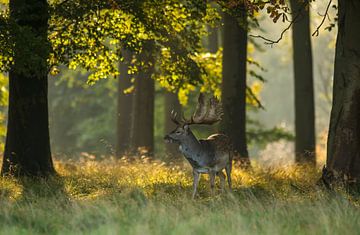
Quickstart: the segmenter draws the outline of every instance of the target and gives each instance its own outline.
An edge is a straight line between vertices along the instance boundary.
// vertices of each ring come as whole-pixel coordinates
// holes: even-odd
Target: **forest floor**
[[[320,176],[320,169],[315,170],[299,167],[288,167],[266,168],[255,165],[251,171],[242,171],[235,166],[233,172],[233,193],[222,193],[218,190],[215,197],[211,197],[208,176],[203,176],[200,181],[199,194],[195,200],[191,200],[192,184],[191,171],[187,164],[166,164],[159,161],[151,161],[145,158],[135,161],[123,160],[96,160],[90,156],[76,161],[55,160],[56,169],[60,176],[47,180],[35,181],[26,178],[20,182],[10,178],[0,178],[0,234],[142,234],[288,234],[358,234],[360,230],[360,200],[341,192],[331,193],[317,186],[316,183]]]

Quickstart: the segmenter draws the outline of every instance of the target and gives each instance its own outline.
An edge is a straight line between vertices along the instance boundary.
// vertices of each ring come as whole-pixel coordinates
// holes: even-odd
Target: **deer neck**
[[[189,133],[188,138],[187,138],[181,142],[179,147],[180,151],[184,154],[186,158],[190,158],[194,160],[196,160],[198,155],[199,156],[202,155],[203,150],[201,145],[197,138],[195,137],[193,133],[189,130]]]

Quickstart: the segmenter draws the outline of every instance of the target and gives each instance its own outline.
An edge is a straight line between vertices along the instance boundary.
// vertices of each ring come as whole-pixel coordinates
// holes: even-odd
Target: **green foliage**
[[[3,72],[9,70],[10,66],[11,65],[13,60],[11,50],[12,44],[11,46],[10,37],[10,25],[8,21],[8,12],[1,9],[3,8],[1,4],[0,5],[0,46],[1,44],[0,51],[0,72]]]
[[[188,97],[191,92],[203,92],[215,95],[217,97],[221,97],[222,69],[222,47],[214,54],[206,52],[196,54],[194,59],[204,71],[200,74],[201,78],[201,83],[196,86],[191,84],[187,84],[179,88],[178,92],[180,101],[182,105],[187,105]],[[247,63],[247,71],[249,80],[247,90],[247,104],[252,107],[261,107],[259,95],[261,91],[261,84],[266,81],[261,73],[266,71],[259,63],[255,61],[251,58],[248,58]],[[172,90],[176,89],[176,86],[171,86],[173,85],[161,76],[158,80],[161,86],[167,88],[168,90]]]
[[[49,70],[54,74],[59,73],[59,66],[64,64],[73,69],[80,67],[89,71],[89,82],[93,83],[101,78],[114,77],[118,75],[117,63],[123,59],[119,48],[127,48],[137,52],[141,51],[144,43],[149,40],[155,40],[160,63],[158,70],[161,75],[162,84],[168,83],[167,88],[173,90],[178,88],[189,89],[189,85],[196,85],[202,82],[202,74],[210,68],[199,60],[201,50],[200,39],[205,32],[204,27],[206,23],[212,25],[221,17],[213,5],[199,0],[184,1],[170,0],[163,1],[137,0],[126,1],[114,0],[88,1],[76,0],[63,1],[55,0],[50,2],[50,16],[48,38],[50,42],[51,52],[48,61]],[[37,45],[36,39],[24,28],[15,27],[16,25],[9,21],[9,17],[6,11],[3,11],[0,17],[0,43],[5,46],[0,49],[0,71],[7,71],[13,60],[14,48],[14,39],[11,34],[17,35],[18,45]],[[256,19],[256,15],[261,9],[266,8],[270,16],[275,21],[281,17],[285,20],[288,8],[284,0],[265,2],[267,1],[248,0],[246,1],[216,1],[224,9],[235,15],[241,14],[245,9],[252,19]],[[30,57],[28,52],[24,57],[20,52],[18,59]],[[215,91],[214,82],[207,84]],[[32,58],[32,62],[36,64],[36,58]],[[45,48],[40,45],[35,48]],[[27,42],[19,40],[25,38]],[[188,93],[186,90],[179,93]],[[32,66],[25,67],[36,68]]]
[[[97,86],[92,87],[86,84],[87,76],[85,72],[69,70],[60,77],[50,78],[49,83],[49,113],[51,138],[52,148],[54,153],[72,154],[82,152],[89,152],[101,154],[113,154],[112,145],[114,145],[116,120],[116,102],[117,93],[116,86],[117,80],[111,79],[101,80]]]
[[[62,177],[41,181],[23,180],[19,182],[9,178],[0,178],[0,234],[170,234],[238,234],[240,230],[242,234],[356,234],[359,230],[358,216],[359,206],[358,198],[351,197],[340,191],[332,195],[314,185],[320,176],[320,170],[311,170],[299,167],[269,169],[255,166],[252,172],[240,171],[236,166],[233,173],[234,190],[233,194],[216,192],[216,197],[210,197],[208,180],[206,176],[200,180],[199,195],[195,200],[190,200],[192,188],[191,172],[188,167],[173,164],[167,165],[161,162],[145,159],[129,162],[127,158],[119,161],[112,160],[96,161],[89,156],[77,161],[56,161],[55,166]]]
[[[179,87],[183,83],[196,83],[199,79],[200,67],[192,58],[195,52],[200,50],[200,35],[205,21],[211,21],[212,17],[206,14],[206,3],[197,0],[180,2],[175,0],[157,1],[116,1],[111,0],[97,1],[83,1],[79,0],[63,1],[50,1],[50,17],[48,35],[51,50],[47,66],[53,75],[59,72],[59,66],[64,64],[72,69],[80,67],[88,71],[90,84],[102,78],[114,77],[118,75],[117,63],[123,59],[119,48],[126,48],[138,52],[142,50],[145,42],[150,40],[156,42],[157,51],[166,50],[170,53],[161,59],[165,66],[161,66],[162,73],[168,77],[181,76],[181,80],[174,80]],[[41,57],[47,52],[47,47],[42,39],[36,37],[29,27],[20,26],[14,23],[14,19],[10,18],[8,13],[5,9],[0,16],[0,41],[3,46],[0,50],[0,71],[7,71],[13,62],[15,56],[19,68],[31,72],[37,68],[39,61],[30,52],[37,54]],[[35,21],[37,16],[27,16],[26,11],[19,16],[25,17],[27,23]],[[24,59],[27,63],[21,63]]]

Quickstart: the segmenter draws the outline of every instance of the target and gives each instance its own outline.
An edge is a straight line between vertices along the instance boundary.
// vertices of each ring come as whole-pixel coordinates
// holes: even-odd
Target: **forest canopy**
[[[203,28],[203,22],[216,20],[216,14],[206,15],[206,5],[199,3],[202,1],[187,1],[183,3],[176,1],[72,1],[54,1],[50,3],[49,10],[50,15],[48,33],[48,37],[50,45],[48,63],[48,68],[52,74],[56,74],[59,69],[59,65],[65,65],[72,69],[81,67],[91,72],[87,82],[92,83],[99,79],[118,76],[117,63],[123,59],[120,48],[126,48],[136,51],[140,51],[145,41],[155,41],[156,48],[163,64],[159,68],[165,79],[179,83],[185,81],[194,82],[198,81],[200,69],[193,57],[200,47],[199,42],[200,33]],[[36,56],[39,52],[33,51],[34,46],[40,50],[41,46],[36,46],[36,36],[23,27],[16,26],[9,18],[9,10],[4,10],[1,15],[1,37],[2,47],[0,52],[1,60],[1,71],[8,71],[14,56],[14,49],[11,42],[10,31],[16,32],[21,39],[26,41],[15,42],[24,46],[33,45],[27,50],[22,50],[18,57],[23,58],[32,57],[32,64],[24,67],[24,72],[35,72],[38,62]],[[173,79],[177,77],[181,76],[181,79]]]

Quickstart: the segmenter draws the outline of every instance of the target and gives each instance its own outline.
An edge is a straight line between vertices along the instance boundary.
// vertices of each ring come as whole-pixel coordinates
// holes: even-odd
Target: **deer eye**
[[[179,131],[174,132],[179,135],[180,134],[182,133]]]

